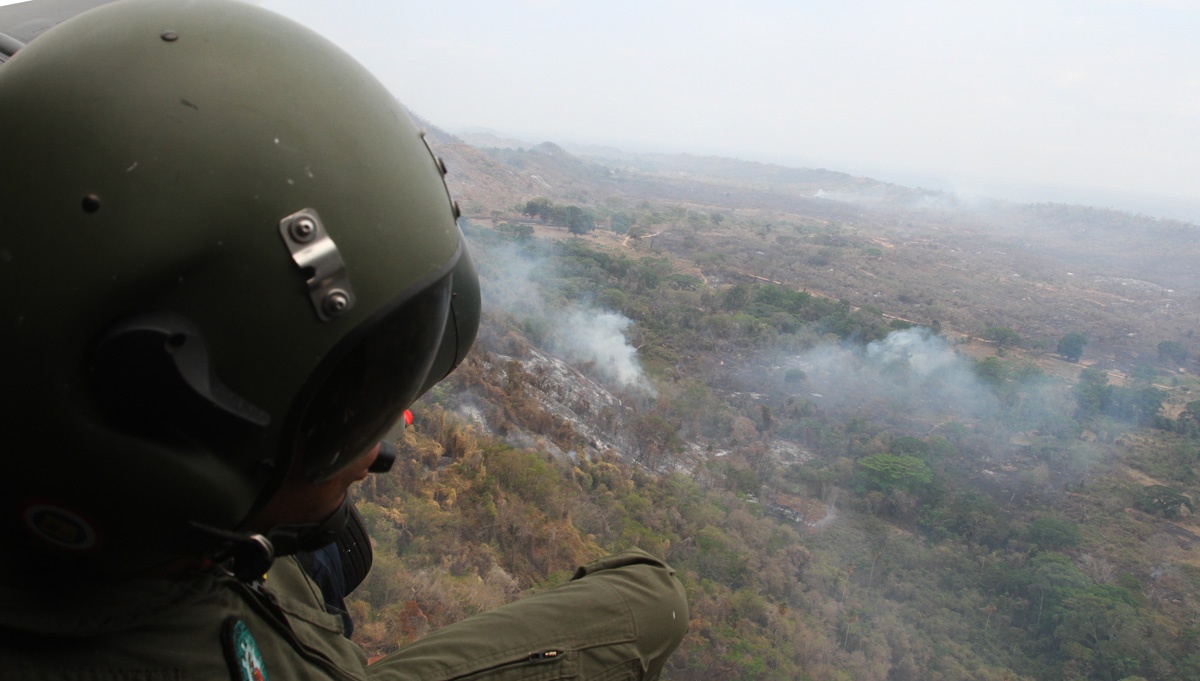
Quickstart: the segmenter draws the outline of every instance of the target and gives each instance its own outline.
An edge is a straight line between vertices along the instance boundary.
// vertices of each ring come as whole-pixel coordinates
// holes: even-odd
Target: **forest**
[[[664,673],[671,679],[913,680],[918,679],[1200,679],[1200,530],[1195,521],[1200,425],[1192,332],[1199,292],[1175,258],[1198,248],[1200,228],[1069,206],[997,206],[985,215],[927,205],[938,196],[825,171],[790,172],[705,159],[584,160],[550,144],[526,149],[481,149],[441,134],[434,147],[447,158],[452,189],[470,217],[463,224],[483,280],[485,313],[477,346],[456,373],[414,406],[415,425],[396,435],[403,456],[389,476],[372,476],[354,494],[374,537],[375,566],[350,601],[361,646],[378,655],[464,616],[560,584],[582,562],[634,545],[670,561],[688,590],[690,632]],[[1171,251],[1152,274],[1138,264],[1157,248]]]

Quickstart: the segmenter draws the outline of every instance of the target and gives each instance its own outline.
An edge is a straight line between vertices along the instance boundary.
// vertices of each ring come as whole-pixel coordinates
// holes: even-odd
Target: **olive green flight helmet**
[[[40,35],[0,66],[0,355],[4,360],[0,495],[0,579],[11,580],[16,567],[107,576],[132,575],[189,550],[188,528],[202,526],[236,534],[292,469],[320,482],[376,443],[408,405],[458,364],[474,340],[479,314],[479,286],[443,179],[444,169],[388,90],[341,50],[299,25],[253,6],[222,0],[124,0],[86,12]]]

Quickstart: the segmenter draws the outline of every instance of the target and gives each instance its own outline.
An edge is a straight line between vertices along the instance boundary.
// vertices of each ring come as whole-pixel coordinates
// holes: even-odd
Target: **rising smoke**
[[[636,356],[636,349],[627,342],[626,332],[633,321],[620,314],[586,307],[572,306],[564,311],[560,323],[555,324],[554,342],[557,348],[567,357],[576,361],[593,362],[600,373],[620,386],[653,393],[653,389],[643,372]]]
[[[581,302],[569,300],[549,283],[551,277],[545,276],[553,266],[549,260],[533,251],[509,244],[496,247],[489,245],[488,254],[480,259],[482,295],[485,309],[507,313],[520,323],[532,341],[572,363],[589,366],[604,379],[621,388],[653,396],[654,388],[644,373],[626,334],[633,322],[623,315]]]
[[[924,328],[912,328],[891,333],[886,339],[873,342],[861,349],[829,344],[819,346],[790,360],[789,365],[803,370],[811,396],[824,406],[859,408],[883,402],[899,402],[915,410],[948,413],[962,417],[984,416],[998,407],[994,394],[978,377],[970,360],[956,353],[944,338]]]

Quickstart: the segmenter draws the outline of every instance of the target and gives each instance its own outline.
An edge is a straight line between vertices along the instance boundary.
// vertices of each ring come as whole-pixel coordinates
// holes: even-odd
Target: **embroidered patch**
[[[269,681],[259,647],[244,621],[234,615],[224,621],[222,635],[225,654],[230,667],[233,681]]]
[[[27,505],[23,513],[26,526],[34,535],[60,548],[75,551],[90,551],[99,545],[99,534],[92,524],[75,512],[56,504],[35,502]]]

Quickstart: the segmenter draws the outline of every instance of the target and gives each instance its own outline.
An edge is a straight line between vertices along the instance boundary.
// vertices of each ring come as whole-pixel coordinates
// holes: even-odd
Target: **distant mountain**
[[[454,134],[464,142],[473,146],[481,148],[501,148],[524,149],[532,148],[536,144],[509,136],[501,132],[484,128],[472,128],[458,131]]]
[[[809,184],[840,185],[851,184],[864,179],[844,173],[823,169],[794,168],[715,156],[698,156],[690,154],[605,154],[603,149],[595,149],[598,153],[585,156],[608,165],[614,162],[648,172],[680,173],[725,180],[753,182],[770,182],[788,184]]]

